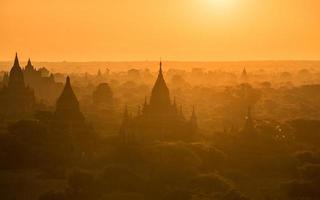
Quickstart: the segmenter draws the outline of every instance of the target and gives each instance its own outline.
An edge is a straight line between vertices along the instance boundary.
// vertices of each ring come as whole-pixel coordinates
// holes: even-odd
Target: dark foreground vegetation
[[[232,132],[224,133],[217,133],[213,136],[202,138],[194,142],[177,141],[173,142],[156,142],[148,144],[140,144],[124,145],[117,143],[115,138],[97,138],[93,143],[88,145],[86,139],[68,140],[58,133],[52,134],[37,122],[31,121],[20,121],[10,126],[7,134],[1,136],[1,190],[1,199],[26,199],[57,200],[72,199],[76,200],[131,199],[222,199],[226,200],[265,199],[319,199],[320,163],[320,155],[317,151],[319,136],[311,132],[304,132],[305,136],[313,140],[298,143],[295,138],[299,137],[298,129],[293,128],[290,135],[272,136],[257,128],[256,135],[240,135]],[[313,122],[311,126],[319,126],[320,122]],[[302,122],[294,121],[292,127]]]

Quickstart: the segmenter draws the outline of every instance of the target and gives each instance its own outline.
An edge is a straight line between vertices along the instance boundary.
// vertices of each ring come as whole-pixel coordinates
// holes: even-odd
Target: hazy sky
[[[238,60],[320,59],[320,0],[314,0],[0,0],[0,60],[12,60],[16,50],[20,55],[21,59],[25,60],[30,56],[33,60],[44,61],[59,61],[63,60],[76,61],[158,60],[160,56],[167,60],[191,60],[195,61]]]

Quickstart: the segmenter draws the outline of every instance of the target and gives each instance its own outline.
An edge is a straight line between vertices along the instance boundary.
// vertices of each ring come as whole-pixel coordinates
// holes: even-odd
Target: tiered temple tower
[[[77,99],[76,95],[75,95],[71,85],[69,75],[66,79],[66,82],[63,90],[61,94],[56,103],[56,109],[54,115],[54,117],[56,121],[60,121],[66,123],[83,123],[84,121],[84,117],[81,112],[80,109],[79,103]]]
[[[24,77],[22,70],[19,63],[18,55],[16,54],[13,66],[10,71],[7,83],[5,83],[3,88],[0,93],[0,100],[1,114],[8,118],[20,119],[32,115],[34,108],[35,104],[35,100],[34,91],[28,87],[25,86]]]
[[[150,101],[148,104],[147,97],[142,107],[142,111],[139,110],[138,114],[134,118],[130,119],[130,123],[126,123],[121,127],[120,134],[123,138],[123,135],[133,135],[136,137],[133,137],[137,142],[155,140],[170,140],[175,139],[188,140],[194,137],[195,129],[190,129],[190,125],[193,124],[193,125],[197,124],[194,110],[193,115],[190,121],[185,119],[182,112],[182,105],[178,111],[177,105],[175,100],[175,98],[171,104],[170,95],[169,88],[168,88],[163,75],[162,62],[160,62],[160,67],[157,79],[155,83],[151,93]],[[126,133],[123,133],[123,130],[126,130]],[[122,127],[124,126],[128,126],[130,125],[130,127]],[[128,139],[123,140],[128,142]],[[193,126],[196,128],[198,126]],[[129,139],[129,141],[133,141]]]
[[[31,62],[30,58],[29,58],[26,66],[25,67],[25,71],[34,71],[35,69]]]
[[[147,117],[151,117],[162,118],[163,120],[176,118],[178,117],[177,106],[174,99],[173,105],[172,103],[171,105],[170,94],[170,93],[166,83],[163,76],[162,66],[162,62],[160,62],[160,67],[157,79],[154,86],[152,90],[149,105],[146,98],[144,105],[143,106],[143,116],[147,118]]]
[[[76,155],[81,155],[82,158],[84,158],[90,154],[93,153],[96,146],[97,136],[90,125],[86,123],[85,118],[81,112],[78,100],[72,88],[70,78],[67,76],[65,85],[61,94],[57,100],[55,112],[53,114],[53,119],[50,124],[51,124],[50,130],[56,135],[59,140],[63,140],[62,143],[67,145],[67,147],[70,151]]]
[[[18,56],[16,53],[14,64],[10,71],[8,86],[9,88],[14,89],[20,89],[18,90],[25,88],[24,78],[22,70],[19,63]]]

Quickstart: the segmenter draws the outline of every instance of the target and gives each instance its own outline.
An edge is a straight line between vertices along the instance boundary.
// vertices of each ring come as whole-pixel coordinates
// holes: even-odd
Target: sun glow
[[[216,15],[229,15],[233,13],[237,7],[239,5],[235,5],[237,4],[237,0],[203,0],[198,2],[203,5],[200,6],[205,13],[210,13]]]
[[[216,24],[220,22],[225,24],[226,23],[230,24],[233,19],[237,16],[240,9],[240,5],[237,4],[239,0],[196,0],[194,4],[198,11],[198,19],[201,19],[201,23],[204,24],[208,25],[208,23],[213,23],[214,20]]]
[[[232,7],[234,3],[235,0],[208,0],[211,5],[219,9],[228,9]]]

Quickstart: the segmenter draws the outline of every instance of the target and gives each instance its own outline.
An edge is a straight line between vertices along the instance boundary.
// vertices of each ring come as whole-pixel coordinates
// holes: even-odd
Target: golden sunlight
[[[209,3],[217,8],[222,9],[227,9],[231,7],[231,5],[232,7],[235,0],[207,0]]]
[[[72,0],[0,0],[0,200],[234,200],[320,200],[320,22],[320,0]]]
[[[234,16],[235,8],[236,10],[239,5],[236,5],[237,1],[238,0],[204,0],[202,1],[198,1],[201,2],[200,8],[204,14],[205,13],[208,17],[215,15],[213,16],[223,16],[223,18],[228,18]]]

